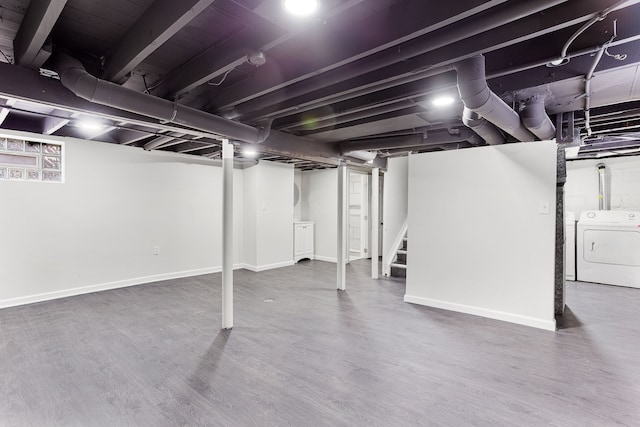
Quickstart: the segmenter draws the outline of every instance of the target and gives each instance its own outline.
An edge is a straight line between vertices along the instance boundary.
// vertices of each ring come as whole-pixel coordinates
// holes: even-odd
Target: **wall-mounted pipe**
[[[606,49],[606,45],[603,45],[598,51],[595,56],[593,63],[585,77],[585,104],[584,108],[585,126],[586,131],[588,136],[592,136],[592,131],[590,121],[591,95],[591,81],[593,77],[595,71]]]
[[[454,65],[457,72],[458,87],[461,99],[467,108],[477,113],[484,118],[520,141],[535,141],[535,137],[521,122],[519,115],[493,92],[488,87],[485,74],[485,59],[483,55],[478,55],[462,61]]]
[[[54,68],[58,72],[62,85],[78,96],[91,102],[116,108],[138,114],[154,118],[167,123],[174,123],[237,140],[254,143],[262,143],[266,137],[266,132],[252,127],[150,95],[140,93],[107,81],[101,80],[89,74],[79,61],[63,53],[57,53],[54,59]]]
[[[599,210],[609,210],[610,206],[608,198],[607,181],[607,169],[605,164],[601,163],[597,165],[598,176],[599,190],[599,197],[598,201],[599,205]]]
[[[462,121],[466,126],[470,128],[482,138],[487,144],[492,145],[502,144],[506,142],[504,136],[497,127],[485,119],[475,112],[465,107],[463,111]]]
[[[521,112],[521,119],[525,127],[541,140],[549,140],[555,137],[555,127],[545,110],[544,99],[540,97],[533,97],[525,103],[525,105]]]

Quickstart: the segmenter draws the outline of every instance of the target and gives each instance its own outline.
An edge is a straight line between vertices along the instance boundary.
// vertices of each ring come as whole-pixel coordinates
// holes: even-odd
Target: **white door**
[[[362,200],[362,174],[355,172],[349,172],[349,182],[348,186],[349,190],[348,199],[348,241],[349,255],[350,259],[362,258]]]
[[[369,256],[370,236],[371,231],[369,223],[370,207],[370,176],[359,172],[351,172],[349,173],[348,214],[349,257],[353,259],[365,258]]]
[[[362,175],[361,186],[362,201],[360,213],[361,233],[361,256],[366,259],[369,255],[370,239],[370,232],[371,232],[369,224],[370,212],[370,175]]]

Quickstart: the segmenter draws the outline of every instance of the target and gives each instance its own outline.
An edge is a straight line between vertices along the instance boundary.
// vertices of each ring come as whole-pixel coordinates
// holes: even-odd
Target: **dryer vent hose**
[[[607,171],[606,165],[601,163],[597,165],[598,174],[599,190],[599,197],[598,195],[599,210],[608,210],[610,209],[609,205],[607,185]]]

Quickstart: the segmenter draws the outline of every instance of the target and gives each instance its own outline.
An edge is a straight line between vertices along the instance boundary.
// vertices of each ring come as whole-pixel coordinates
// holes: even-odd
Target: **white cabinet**
[[[294,222],[294,262],[297,262],[302,259],[306,258],[312,260],[314,259],[314,226],[313,222]]]

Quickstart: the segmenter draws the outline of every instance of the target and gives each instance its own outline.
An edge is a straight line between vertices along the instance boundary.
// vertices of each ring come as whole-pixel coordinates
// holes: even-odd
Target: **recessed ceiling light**
[[[451,105],[455,102],[455,98],[452,96],[448,95],[445,95],[434,98],[432,101],[432,105],[438,107],[443,107]]]
[[[256,150],[252,148],[247,148],[243,150],[242,153],[244,157],[248,157],[253,158],[257,156],[258,154],[257,150]]]
[[[282,4],[284,9],[288,12],[294,15],[301,16],[307,16],[312,14],[318,10],[319,4],[318,0],[283,0]]]
[[[79,128],[86,131],[96,131],[103,130],[106,126],[103,124],[99,122],[88,120],[82,120],[84,121],[80,121],[76,124],[78,128]]]

